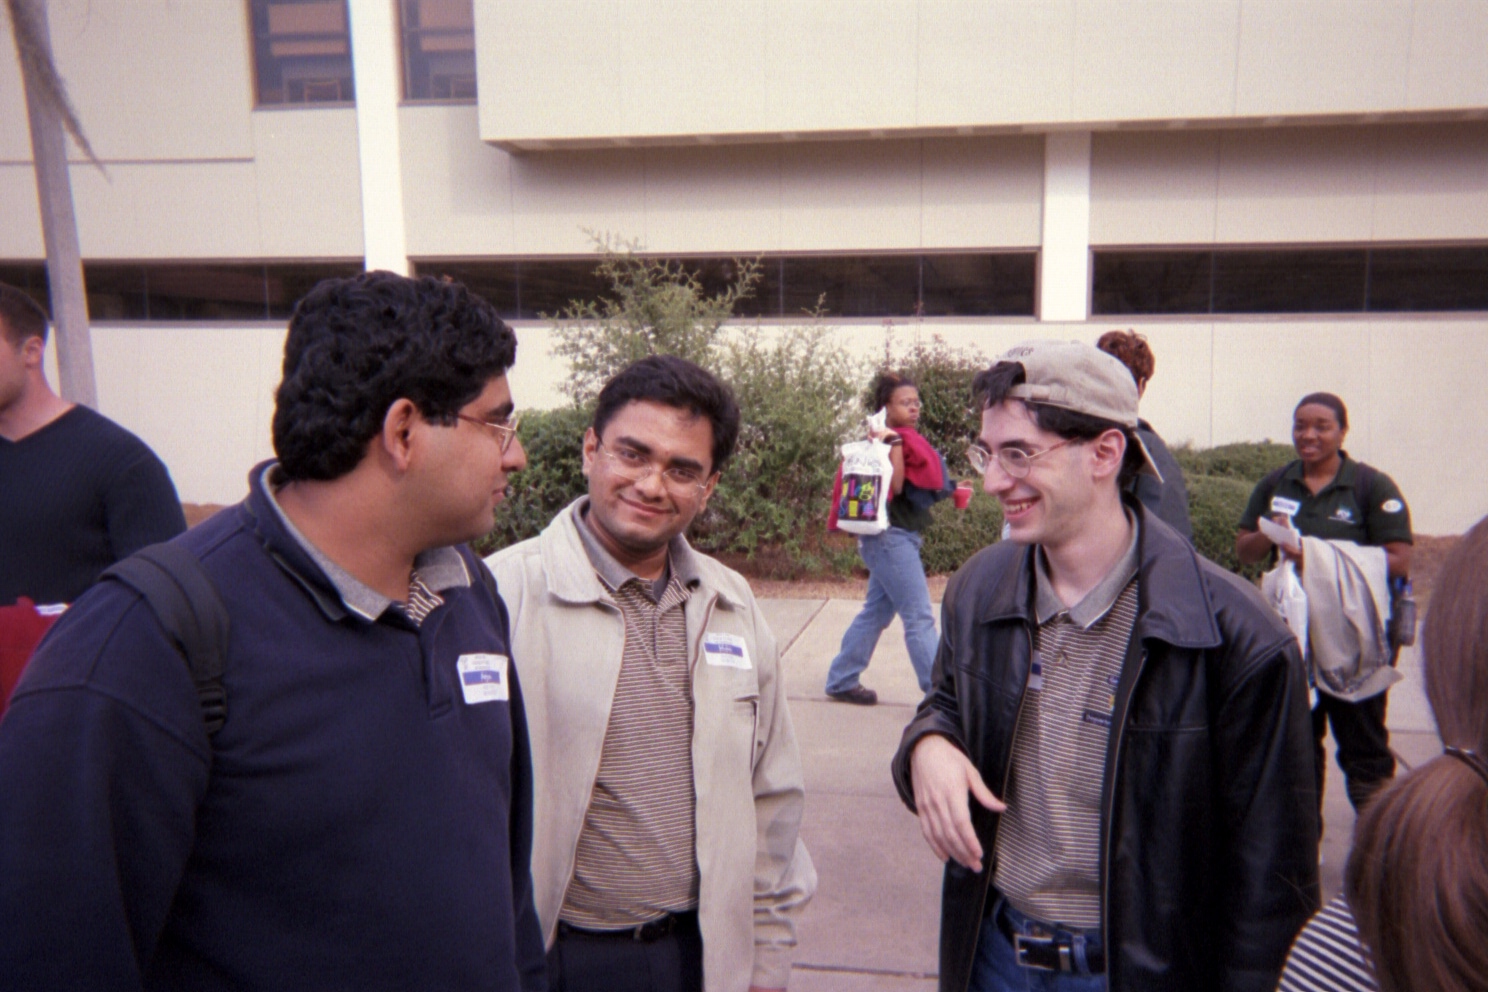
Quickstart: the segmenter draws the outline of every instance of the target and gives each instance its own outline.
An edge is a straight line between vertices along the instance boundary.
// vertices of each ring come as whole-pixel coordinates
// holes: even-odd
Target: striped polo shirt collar
[[[277,481],[273,474],[278,467],[276,463],[266,468],[262,481],[263,491],[283,527],[296,543],[323,573],[349,611],[369,621],[376,621],[395,601],[363,583],[327,556],[301,533],[285,513],[276,498]],[[464,562],[454,547],[441,547],[423,551],[414,560],[414,574],[428,591],[436,593],[455,587],[467,587],[472,583]]]
[[[674,536],[668,547],[668,566],[658,580],[647,580],[637,575],[618,561],[602,544],[594,533],[587,519],[590,498],[584,496],[577,505],[571,508],[576,528],[585,551],[599,578],[610,591],[617,590],[631,580],[639,581],[653,592],[653,599],[659,600],[673,573],[685,588],[693,588],[702,580],[694,553],[682,535]]]
[[[1140,560],[1140,523],[1129,510],[1125,512],[1131,527],[1131,536],[1128,548],[1096,586],[1072,607],[1066,607],[1055,593],[1043,547],[1038,547],[1034,556],[1035,570],[1035,604],[1036,622],[1041,626],[1060,613],[1067,611],[1071,622],[1083,629],[1088,629],[1109,612],[1122,592],[1137,573]]]

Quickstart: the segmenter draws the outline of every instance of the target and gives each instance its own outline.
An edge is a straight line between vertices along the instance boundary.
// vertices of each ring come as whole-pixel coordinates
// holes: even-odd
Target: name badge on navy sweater
[[[735,635],[720,633],[710,633],[705,635],[703,643],[704,656],[708,664],[746,670],[752,667],[744,638]]]
[[[507,655],[478,653],[461,655],[456,662],[465,704],[472,705],[497,701],[509,701],[508,666]]]

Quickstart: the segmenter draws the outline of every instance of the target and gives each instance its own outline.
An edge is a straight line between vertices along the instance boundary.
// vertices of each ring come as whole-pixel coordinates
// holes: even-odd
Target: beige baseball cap
[[[1047,339],[1023,342],[1007,350],[996,361],[1019,363],[1025,371],[1025,383],[1012,388],[1008,394],[1014,398],[1064,409],[1120,424],[1131,429],[1130,437],[1141,451],[1145,463],[1142,471],[1161,480],[1162,476],[1136,430],[1138,423],[1138,390],[1130,370],[1119,359],[1087,343]]]

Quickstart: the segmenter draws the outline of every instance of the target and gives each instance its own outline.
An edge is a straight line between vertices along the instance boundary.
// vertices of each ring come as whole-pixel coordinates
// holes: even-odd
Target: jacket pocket
[[[748,727],[751,744],[750,764],[752,769],[764,750],[764,743],[759,734],[759,697],[758,692],[738,697],[732,703],[732,718],[742,732],[744,727]]]

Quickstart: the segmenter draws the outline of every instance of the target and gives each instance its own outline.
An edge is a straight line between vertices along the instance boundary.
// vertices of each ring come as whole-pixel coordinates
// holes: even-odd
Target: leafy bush
[[[474,544],[477,551],[484,555],[537,534],[570,502],[587,491],[587,481],[582,474],[582,437],[592,418],[591,408],[572,406],[545,411],[528,411],[523,414],[517,434],[527,454],[529,467],[511,477],[509,498],[497,509],[495,530]]]
[[[1292,446],[1267,441],[1229,444],[1207,449],[1195,449],[1187,445],[1173,450],[1173,454],[1187,478],[1198,476],[1215,476],[1248,481],[1252,486],[1272,470],[1288,463],[1296,457]]]
[[[1257,480],[1248,481],[1237,478],[1213,475],[1185,475],[1189,496],[1189,512],[1194,534],[1194,544],[1199,553],[1225,568],[1251,578],[1258,576],[1265,569],[1260,565],[1242,566],[1233,551],[1238,522]]]
[[[851,405],[861,375],[859,363],[833,342],[830,331],[818,325],[784,330],[775,341],[766,340],[759,328],[747,329],[726,343],[721,362],[721,377],[733,387],[742,411],[739,444],[704,515],[694,525],[694,541],[705,551],[742,553],[750,558],[766,547],[776,549],[802,570],[813,571],[822,567],[822,542],[840,440],[850,431],[857,416]]]
[[[568,360],[570,371],[565,390],[579,405],[593,399],[608,379],[635,360],[655,354],[677,355],[709,369],[718,369],[718,340],[722,324],[731,318],[737,302],[752,295],[761,273],[756,261],[735,261],[736,277],[717,293],[707,294],[697,274],[687,269],[682,263],[637,255],[635,243],[596,238],[596,247],[603,253],[595,273],[609,283],[610,295],[593,301],[574,301],[554,318],[555,354]]]
[[[950,498],[939,502],[932,508],[933,524],[925,531],[921,555],[927,574],[951,573],[957,569],[977,551],[999,540],[1003,524],[1003,517],[998,499],[977,490],[966,510],[957,510]]]

